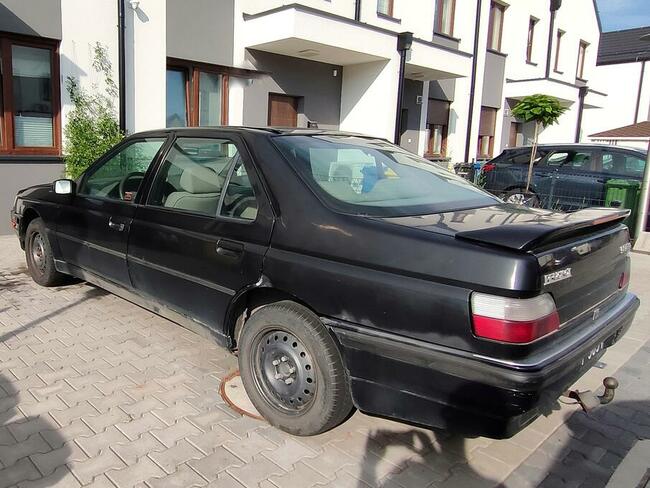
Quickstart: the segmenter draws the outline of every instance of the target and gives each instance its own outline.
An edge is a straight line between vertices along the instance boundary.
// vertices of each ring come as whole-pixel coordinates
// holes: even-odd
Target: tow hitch
[[[589,390],[584,391],[574,390],[568,390],[562,395],[576,401],[586,413],[600,406],[610,403],[614,399],[615,391],[619,385],[618,381],[613,377],[605,377],[603,383],[605,389],[602,395],[598,396],[593,392]]]

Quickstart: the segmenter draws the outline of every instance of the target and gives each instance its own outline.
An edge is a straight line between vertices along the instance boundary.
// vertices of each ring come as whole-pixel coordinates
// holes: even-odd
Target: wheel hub
[[[37,232],[32,239],[32,258],[35,264],[39,271],[43,271],[45,267],[46,263],[45,254],[45,248],[42,236]]]
[[[312,367],[313,363],[310,355],[298,338],[288,332],[280,331],[271,331],[261,336],[258,340],[256,351],[256,367],[262,389],[269,400],[287,410],[296,411],[302,409],[313,400],[316,390],[315,376]]]

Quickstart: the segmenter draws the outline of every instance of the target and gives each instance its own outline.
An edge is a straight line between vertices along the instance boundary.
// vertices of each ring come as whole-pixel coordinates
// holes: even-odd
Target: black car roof
[[[638,148],[621,146],[614,146],[609,144],[589,143],[565,143],[561,144],[538,144],[538,149],[556,150],[559,149],[595,149],[601,149],[605,148],[609,149],[635,152],[643,155],[647,154],[644,151]],[[506,148],[502,151],[507,152],[522,151],[522,152],[531,150],[532,146],[529,145],[525,146],[519,146],[510,148]]]
[[[213,131],[221,131],[239,133],[251,132],[264,133],[276,135],[296,135],[309,136],[324,135],[339,136],[358,137],[372,139],[385,139],[364,134],[351,132],[327,129],[309,128],[275,127],[241,126],[204,126],[202,127],[181,127],[152,130],[139,132],[129,135],[129,137],[140,136],[138,137],[166,134],[174,132],[181,133],[203,133]]]

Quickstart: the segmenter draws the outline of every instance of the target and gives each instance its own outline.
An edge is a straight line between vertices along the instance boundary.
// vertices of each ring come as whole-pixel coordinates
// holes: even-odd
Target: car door
[[[135,204],[140,196],[139,191],[150,169],[168,136],[162,135],[158,137],[146,137],[127,140],[90,167],[83,176],[69,205],[62,205],[57,226],[57,233],[62,255],[66,263],[83,269],[119,285],[130,288],[130,282],[126,260],[126,253],[129,230],[135,211]]]
[[[604,202],[604,192],[605,182],[601,170],[601,151],[596,148],[577,148],[567,151],[568,156],[558,169],[551,204],[553,208],[565,211],[572,211],[593,206],[601,206]]]
[[[128,261],[132,281],[137,291],[221,333],[223,321],[230,300],[238,290],[259,280],[264,256],[270,242],[273,220],[272,210],[251,160],[240,138],[232,133],[215,135],[211,133],[202,137],[177,136],[163,160],[155,177],[145,204],[138,207],[131,229],[128,251]]]

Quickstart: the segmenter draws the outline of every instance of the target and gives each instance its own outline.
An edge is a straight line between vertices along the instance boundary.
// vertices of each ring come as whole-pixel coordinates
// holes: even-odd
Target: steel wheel
[[[43,238],[40,232],[34,232],[31,237],[30,247],[31,255],[32,260],[37,270],[42,274],[44,273],[47,265],[46,259],[47,257],[47,253]]]
[[[506,200],[507,203],[517,204],[518,205],[523,205],[525,204],[527,200],[526,196],[522,193],[515,193],[510,195],[509,195]]]
[[[297,413],[306,408],[313,402],[318,386],[312,369],[313,361],[309,352],[298,338],[287,331],[276,329],[258,335],[254,342],[251,368],[256,372],[255,376],[258,388],[268,402],[283,409],[288,413]]]

